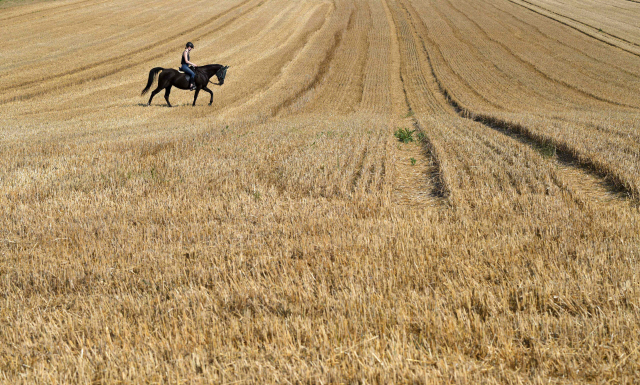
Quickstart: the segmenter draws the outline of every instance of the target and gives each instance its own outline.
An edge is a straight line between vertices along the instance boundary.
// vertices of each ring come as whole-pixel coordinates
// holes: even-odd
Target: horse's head
[[[224,81],[226,76],[227,68],[228,70],[229,66],[223,66],[217,71],[215,75],[217,76],[219,83],[220,86],[224,84]]]

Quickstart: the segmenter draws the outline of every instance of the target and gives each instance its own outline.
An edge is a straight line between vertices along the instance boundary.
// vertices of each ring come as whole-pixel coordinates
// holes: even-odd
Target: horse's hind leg
[[[164,97],[169,107],[172,107],[171,103],[169,102],[169,98],[172,86],[170,84],[170,86],[166,88]]]
[[[150,105],[152,100],[156,94],[160,92],[163,89],[159,86],[153,91],[152,92],[150,98],[147,105]]]

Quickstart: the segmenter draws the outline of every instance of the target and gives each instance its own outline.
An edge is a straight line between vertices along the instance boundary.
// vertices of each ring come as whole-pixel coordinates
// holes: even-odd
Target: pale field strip
[[[410,30],[405,20],[394,20],[391,10],[388,5],[385,9],[389,20],[392,36],[397,36],[393,41],[393,48],[397,50],[397,56],[393,59],[397,63],[400,74],[400,84],[393,85],[401,90],[396,90],[396,98],[402,101],[402,113],[408,118],[398,119],[395,123],[396,127],[402,127],[406,130],[414,130],[420,133],[424,133],[414,115],[418,111],[440,111],[440,105],[434,98],[435,94],[420,92],[428,88],[425,77],[421,74],[417,64],[416,56],[418,52],[413,41]],[[399,153],[403,155],[404,159],[397,159],[401,170],[398,174],[395,191],[396,202],[417,206],[443,208],[446,204],[444,197],[446,193],[443,185],[438,162],[434,155],[434,145],[433,141],[425,143],[418,142],[418,146],[398,146]],[[421,97],[425,96],[430,99],[417,101],[411,100],[417,96]],[[394,3],[392,10],[396,11]]]
[[[640,55],[640,34],[637,28],[637,19],[636,15],[640,10],[640,2],[625,0],[608,1],[598,0],[593,1],[567,2],[543,0],[508,0],[513,3],[526,7],[538,13],[559,21],[597,39],[625,50],[636,55]]]
[[[519,143],[495,133],[486,133],[486,128],[474,123],[470,124],[463,119],[450,117],[456,114],[441,95],[439,101],[421,102],[418,98],[424,94],[419,91],[424,90],[425,86],[407,84],[407,93],[413,110],[420,111],[420,105],[440,106],[434,110],[450,116],[440,120],[429,118],[425,123],[425,117],[418,115],[422,128],[428,133],[437,158],[442,159],[442,167],[456,172],[444,172],[444,188],[449,192],[457,195],[458,189],[468,187],[470,183],[480,183],[472,189],[486,192],[482,194],[495,195],[511,184],[517,194],[533,192],[549,194],[557,190],[556,183],[562,183],[553,165],[546,162],[536,153]],[[427,95],[440,95],[435,79],[429,74],[419,69],[412,73],[407,73],[402,77],[413,80],[423,79],[421,84],[430,84],[431,91]],[[407,53],[415,58],[406,61],[418,63],[427,63],[425,59],[417,59],[415,45],[410,43],[413,37],[405,36],[401,40],[409,45]],[[532,173],[517,162],[517,158],[538,159],[537,170]],[[462,176],[461,182],[446,179],[453,174]],[[500,166],[487,166],[486,162],[493,157]],[[476,142],[473,146],[462,144],[468,141]],[[459,138],[454,134],[458,129],[462,129]],[[471,149],[469,153],[459,150],[464,147]],[[450,164],[452,158],[458,158],[458,163]],[[493,134],[493,139],[488,139],[487,134]],[[555,181],[549,180],[550,176],[555,176]],[[453,154],[445,153],[455,149]],[[431,81],[423,80],[427,76]],[[477,163],[485,163],[482,167]]]
[[[487,130],[480,124],[459,118],[456,113],[441,94],[429,68],[422,68],[419,64],[425,64],[428,60],[419,58],[415,35],[410,35],[409,28],[399,14],[401,43],[407,46],[406,54],[407,62],[415,64],[403,78],[412,79],[423,79],[418,85],[407,85],[407,98],[413,111],[417,111],[417,120],[422,128],[427,134],[435,152],[435,156],[441,163],[445,190],[456,203],[463,205],[466,198],[461,197],[462,190],[466,196],[471,191],[480,193],[479,200],[499,196],[503,193],[512,194],[543,193],[550,194],[557,188],[550,179],[554,172],[539,155],[526,147],[502,135]],[[534,167],[524,167],[514,160],[520,157],[529,159]],[[420,100],[420,95],[432,95],[432,100]],[[398,8],[394,8],[397,13],[403,12]],[[431,92],[424,93],[425,88]],[[452,179],[455,174],[458,180]]]
[[[609,54],[595,55],[602,44],[591,44],[583,39],[581,46],[586,48],[586,52],[581,55],[571,55],[571,50],[560,49],[558,40],[551,37],[540,39],[541,29],[546,29],[546,25],[541,24],[539,28],[533,33],[525,34],[530,37],[529,44],[534,44],[539,48],[535,51],[543,53],[546,58],[541,55],[532,55],[531,50],[524,50],[505,36],[497,39],[508,43],[516,59],[521,60],[549,81],[558,82],[563,88],[567,88],[574,93],[579,93],[584,97],[590,97],[602,102],[638,108],[637,104],[628,102],[634,98],[634,91],[640,84],[640,80],[637,69],[633,71],[621,70],[620,65],[626,65],[632,68],[637,59],[626,53],[618,51],[614,58]],[[500,18],[497,22],[504,25],[503,27],[490,28],[482,18],[479,23],[494,34],[498,31],[507,31],[515,26],[499,21],[504,19]],[[557,62],[555,68],[550,62],[550,57],[554,57]],[[608,66],[601,65],[603,62],[612,63]],[[604,88],[601,83],[605,83],[609,86]],[[554,31],[548,28],[547,33]]]
[[[371,24],[368,6],[352,10],[344,34],[337,38],[339,45],[333,49],[333,55],[321,66],[326,68],[322,76],[317,79],[316,84],[322,84],[321,92],[316,91],[319,87],[315,87],[299,97],[300,102],[291,104],[290,108],[297,113],[307,111],[313,111],[329,113],[347,113],[355,111],[353,106],[359,106],[363,93],[364,81],[368,51],[368,28]]]
[[[633,56],[503,0],[432,2],[394,0],[178,2],[153,0],[148,9],[118,0],[31,4],[1,9],[2,32],[34,25],[40,33],[21,42],[31,66],[16,72],[12,47],[0,45],[0,67],[13,76],[0,76],[0,342],[0,383],[285,383],[520,383],[634,381],[639,375],[640,295],[638,270],[640,222],[637,200],[610,193],[612,181],[587,171],[597,163],[625,182],[637,180],[638,110],[611,103],[638,106],[631,90],[639,76]],[[173,91],[171,109],[159,98],[148,108],[139,94],[152,66],[174,67],[187,39],[197,44],[192,57],[197,64],[216,62],[231,66],[224,87],[214,87],[214,106],[202,94],[196,107],[190,107],[193,93]],[[561,155],[572,151],[588,165],[567,164],[541,146],[551,139]],[[418,130],[425,140],[402,145],[392,134],[399,127]],[[80,49],[85,63],[67,64]],[[569,73],[584,66],[584,78]]]
[[[489,14],[480,12],[480,8],[469,6],[466,14],[451,2],[448,14],[455,23],[453,29],[463,31],[458,34],[472,40],[465,42],[471,52],[476,51],[480,62],[489,61],[493,63],[494,67],[511,87],[517,86],[517,93],[522,96],[516,100],[506,100],[500,104],[507,109],[521,110],[527,108],[526,104],[533,97],[536,101],[536,108],[547,110],[557,108],[559,104],[565,109],[570,107],[582,108],[586,105],[594,104],[593,97],[563,81],[554,78],[538,68],[540,60],[536,58],[530,58],[522,43],[518,44],[524,34],[531,35],[519,29],[519,25],[505,24],[501,21],[506,16],[493,17]],[[549,52],[549,56],[554,55],[557,61],[557,48],[553,47],[552,42],[531,39],[530,44],[537,44],[539,52]],[[584,77],[589,65],[593,68],[594,63],[575,63],[567,61],[572,66],[566,70],[573,73],[580,72]],[[621,85],[627,94],[633,86],[625,83],[617,85],[614,94],[619,96]],[[611,74],[595,74],[612,83],[617,82]],[[486,33],[485,29],[494,35],[498,31],[503,31],[504,35],[494,38]],[[493,93],[492,100],[510,93]],[[595,105],[605,109],[607,104],[599,103]],[[572,99],[567,98],[567,93],[574,94]],[[476,73],[483,70],[476,68]],[[474,15],[476,20],[468,15]],[[528,97],[524,97],[529,94],[534,94]],[[513,39],[514,33],[517,38]]]
[[[60,12],[68,12],[68,10],[82,7],[88,5],[95,4],[96,0],[70,0],[64,1],[48,2],[45,0],[32,0],[28,1],[20,0],[4,0],[0,6],[3,10],[3,14],[0,20],[7,20],[22,17],[39,17],[39,14],[43,13],[50,15]]]
[[[505,12],[503,7],[499,7],[489,2],[486,2],[482,4],[491,8],[491,14],[495,17],[501,20],[504,18],[514,20],[511,24],[511,29],[516,37],[522,40],[524,31],[533,31],[528,33],[543,36],[545,40],[550,40],[549,43],[558,44],[559,48],[555,54],[569,57],[576,52],[593,59],[597,62],[607,63],[607,68],[618,68],[632,76],[637,76],[636,66],[634,62],[629,60],[623,60],[618,53],[611,53],[610,46],[604,45],[585,45],[581,34],[563,34],[563,25],[545,25],[543,29],[535,25],[536,19],[529,14],[520,14],[517,12]]]
[[[399,104],[394,95],[392,89],[397,89],[397,79],[390,75],[397,73],[397,62],[391,59],[395,49],[394,41],[395,35],[390,34],[390,27],[384,28],[380,27],[388,24],[387,17],[387,11],[382,2],[372,2],[367,5],[369,11],[370,23],[367,37],[368,49],[367,49],[360,109],[365,112],[400,112],[394,109],[394,103]],[[381,81],[381,79],[388,79],[388,81]]]
[[[249,100],[240,99],[241,103],[224,112],[223,116],[251,114],[271,115],[285,104],[291,100],[290,91],[302,92],[312,80],[312,75],[308,75],[306,79],[307,85],[290,84],[286,81],[287,77],[301,70],[299,66],[307,66],[312,58],[311,65],[320,62],[330,49],[333,39],[326,40],[327,36],[335,34],[336,23],[345,18],[337,14],[330,3],[324,2],[312,2],[314,6],[307,16],[304,23],[296,23],[296,34],[290,36],[267,57],[250,63],[250,72],[246,74],[240,69],[239,76],[251,76],[258,79],[248,86],[254,88],[252,94],[247,95],[245,90],[240,90],[239,97],[245,98],[249,95]],[[277,99],[273,99],[274,95],[287,95]],[[316,73],[320,68],[314,68]]]
[[[447,13],[452,21],[432,13],[427,23],[435,28],[430,35],[439,52],[443,54],[443,67],[448,66],[459,79],[458,82],[450,81],[446,83],[461,83],[489,101],[503,109],[513,108],[519,111],[539,106],[543,111],[558,107],[566,109],[573,99],[577,99],[575,104],[583,108],[587,105],[594,104],[599,108],[611,108],[619,104],[636,106],[633,96],[638,84],[637,71],[634,77],[620,71],[610,70],[603,66],[594,69],[598,72],[589,71],[593,66],[593,60],[587,57],[584,62],[578,61],[581,55],[574,55],[571,61],[564,62],[555,57],[563,53],[556,54],[553,41],[541,41],[536,34],[521,32],[515,35],[525,40],[526,44],[517,44],[509,25],[505,26],[504,17],[500,18],[499,24],[485,19],[484,15],[491,14],[478,7],[469,11],[468,17],[455,17],[463,15],[451,4]],[[516,99],[512,98],[507,86],[517,84],[523,82],[522,88],[533,88],[533,90],[518,92],[523,97]],[[461,51],[468,55],[477,52],[476,60],[466,60],[466,56],[460,56]],[[562,89],[562,94],[558,95],[552,104],[548,99]],[[490,37],[480,26],[488,26],[487,30],[496,37]],[[626,62],[633,62],[637,59],[626,54]],[[457,7],[463,9],[472,7],[461,2]],[[471,28],[477,30],[461,35],[461,31]],[[540,49],[530,50],[523,49],[534,44]],[[420,10],[427,12],[426,5],[420,4]],[[498,31],[503,31],[503,36],[495,36]],[[470,100],[475,105],[483,101]],[[456,26],[452,24],[455,20],[460,20]],[[530,98],[526,98],[527,94],[532,94]],[[448,4],[444,2],[436,6]]]

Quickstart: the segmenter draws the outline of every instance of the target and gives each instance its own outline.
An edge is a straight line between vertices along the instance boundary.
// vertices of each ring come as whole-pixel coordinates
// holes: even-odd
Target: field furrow
[[[429,38],[420,38],[426,53],[440,59],[434,61],[430,59],[440,89],[457,110],[465,116],[471,116],[480,121],[487,122],[491,125],[499,126],[505,129],[509,126],[511,131],[522,133],[526,132],[530,140],[537,142],[539,147],[550,146],[566,156],[576,160],[568,163],[584,168],[587,173],[593,173],[601,178],[605,178],[614,190],[624,190],[628,195],[636,196],[638,191],[636,186],[638,177],[634,174],[636,168],[626,166],[638,160],[637,155],[640,148],[639,143],[627,137],[621,137],[617,140],[603,137],[602,133],[591,129],[595,136],[586,136],[583,125],[577,123],[565,122],[562,136],[555,134],[541,134],[538,130],[549,133],[548,125],[534,123],[536,130],[532,127],[524,128],[522,124],[514,123],[525,116],[517,113],[511,113],[506,109],[500,109],[492,108],[483,103],[469,98],[469,93],[459,86],[460,82],[455,81],[460,77],[447,76],[447,71],[451,70],[449,64],[441,65],[442,62],[448,63],[446,57],[442,55],[442,50]],[[422,30],[423,34],[429,34],[425,18],[417,24]],[[574,132],[583,139],[579,140],[567,140],[568,132]],[[510,120],[514,124],[510,124],[497,116],[510,116]],[[590,103],[581,102],[579,98],[574,102],[585,107]],[[475,84],[476,80],[468,79],[465,84]],[[534,121],[545,121],[546,118],[534,118]],[[523,111],[522,107],[513,106],[518,111]],[[606,150],[602,152],[606,148],[615,149],[623,151]],[[528,101],[532,105],[540,105],[532,101]],[[413,8],[413,14],[418,14],[417,10]],[[463,100],[458,99],[457,95],[462,95]],[[625,96],[625,100],[631,100],[630,96]],[[488,96],[489,100],[498,97]],[[594,138],[590,140],[585,142],[585,138]],[[514,71],[509,72],[513,75],[518,73]],[[566,92],[564,97],[571,97]],[[499,58],[505,58],[503,53]],[[502,95],[508,95],[505,91]],[[598,108],[595,104],[592,108]]]
[[[600,4],[594,9],[592,4],[583,4],[579,7],[571,7],[559,2],[553,2],[550,7],[540,6],[538,1],[516,0],[508,0],[511,2],[527,8],[532,11],[538,13],[577,30],[588,36],[619,48],[640,57],[640,35],[634,25],[637,20],[631,15],[639,10],[637,6],[622,8],[615,5],[604,6]]]

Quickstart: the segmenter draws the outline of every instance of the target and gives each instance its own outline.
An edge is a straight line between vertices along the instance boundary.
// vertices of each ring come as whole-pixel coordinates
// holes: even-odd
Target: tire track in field
[[[358,182],[362,177],[365,161],[368,154],[368,145],[366,142],[361,153],[358,157],[358,160],[355,167],[356,172],[354,172],[350,182],[351,186],[351,191],[355,193]]]
[[[273,106],[277,106],[292,93],[288,80],[291,74],[301,63],[305,63],[305,55],[313,55],[313,51],[309,45],[316,40],[316,36],[321,36],[333,19],[336,9],[333,3],[323,2],[309,9],[304,18],[298,17],[293,32],[286,34],[286,38],[275,47],[269,50],[269,54],[252,63],[245,71],[259,71],[261,75],[259,81],[255,81],[245,87],[241,94],[233,96],[225,105],[224,117],[228,117],[255,113],[257,104],[268,103],[259,109],[261,118],[273,117]],[[320,49],[317,61],[326,54],[326,50],[321,53]],[[278,98],[279,95],[286,95],[282,98]]]
[[[529,4],[532,6],[527,6],[514,0],[506,0],[523,8],[566,26],[594,39],[619,49],[636,56],[640,57],[640,53],[623,47],[610,41],[601,38],[573,25],[568,22],[563,21],[546,14],[531,7],[534,6],[538,7],[548,12],[575,22],[595,30],[599,29],[584,23],[570,18],[538,6],[524,0],[522,0],[525,4]],[[636,47],[640,47],[640,45],[607,33],[608,36]]]
[[[86,71],[96,69],[93,67],[119,62],[123,62],[125,58],[130,57],[131,53],[127,53],[97,62],[92,63],[78,68],[61,73],[49,76],[46,80],[34,80],[25,82],[17,86],[11,85],[0,88],[0,92],[12,89],[21,88],[25,88],[34,84],[49,82],[63,77],[81,73]],[[100,79],[128,69],[129,67],[146,63],[170,53],[174,49],[167,49],[159,53],[133,62],[126,65],[121,65],[108,71],[104,72],[99,75],[81,79],[70,84],[56,85],[54,89],[57,90]],[[241,3],[195,26],[170,36],[164,44],[164,46],[180,38],[184,35],[193,32],[206,26],[226,16],[245,5],[255,0],[246,0]],[[215,33],[228,26],[235,21],[261,6],[267,0],[261,0],[258,4],[246,10],[215,28],[197,36],[193,40],[200,39],[208,35]],[[4,104],[16,100],[25,100],[51,91],[51,89],[42,89],[34,92],[3,99],[0,99],[0,104]],[[147,52],[158,47],[154,44],[150,44],[136,50],[136,54]]]
[[[342,35],[340,44],[335,50],[334,57],[328,65],[327,72],[318,83],[294,101],[297,112],[302,113],[310,112],[315,113],[323,111],[339,114],[351,113],[357,110],[363,99],[365,75],[370,45],[366,26],[371,25],[369,5],[365,2],[355,7],[349,15],[346,28]]]
[[[316,87],[315,91],[308,96],[303,96],[304,102],[304,111],[330,111],[338,113],[351,113],[357,109],[362,100],[363,96],[365,72],[369,50],[369,37],[363,25],[369,25],[370,21],[369,7],[366,2],[362,6],[353,9],[342,37],[342,43],[335,53],[336,57],[332,60],[329,71],[321,85]]]
[[[357,98],[354,103],[354,107],[359,107],[362,103],[364,92],[365,75],[365,70],[367,67],[368,53],[370,49],[370,45],[368,32],[364,30],[361,33],[361,37],[364,41],[364,48],[362,54],[358,59],[356,65],[357,70],[360,71],[357,80]],[[367,20],[370,21],[371,19],[371,11],[369,6],[367,4],[367,11],[368,15]]]
[[[483,38],[501,47],[505,52],[511,56],[517,61],[530,70],[548,81],[561,86],[584,97],[594,99],[598,101],[621,107],[626,107],[636,109],[639,107],[619,102],[595,95],[578,87],[559,79],[557,79],[541,70],[533,63],[526,60],[511,50],[511,49],[501,42],[490,37],[487,33],[478,23],[456,7],[451,2],[447,0],[449,6],[461,15],[479,30]],[[502,70],[498,69],[500,72],[504,73]],[[443,19],[446,16],[442,15]],[[468,44],[471,48],[472,46]]]
[[[366,194],[379,188],[380,174],[383,168],[382,164],[387,154],[386,149],[386,136],[384,130],[372,135],[371,135],[362,142],[362,147],[353,148],[353,171],[350,176],[350,192],[356,196],[360,194]],[[349,166],[347,170],[352,169]]]
[[[630,190],[627,183],[610,167],[587,158],[580,157],[578,152],[567,145],[549,137],[544,137],[519,124],[514,124],[486,114],[477,114],[461,104],[449,92],[437,76],[424,39],[418,35],[419,40],[426,55],[429,69],[438,87],[439,91],[446,101],[460,117],[478,122],[491,129],[501,133],[513,140],[517,140],[538,152],[553,145],[553,161],[563,168],[557,167],[557,172],[563,180],[568,180],[584,196],[600,202],[614,201],[618,202],[623,201],[624,196],[640,197],[639,192]],[[424,23],[410,4],[403,3],[405,12],[411,23]],[[555,181],[559,186],[571,190],[560,181]]]
[[[459,31],[456,25],[440,10],[435,5],[433,9],[447,25],[457,39],[459,41],[467,47],[468,51],[473,55],[476,60],[491,64],[494,69],[503,76],[511,81],[516,82],[519,86],[527,91],[540,96],[539,93],[534,90],[529,89],[521,82],[517,79],[512,77],[512,76],[486,57],[476,46],[476,45],[466,39]],[[492,104],[493,107],[497,107],[501,109],[505,109],[507,108],[497,104]],[[489,99],[482,94],[482,100],[488,101]],[[479,29],[482,34],[486,33],[474,23],[475,26]],[[470,86],[469,82],[465,81],[465,85],[469,87]],[[457,10],[450,2],[449,4],[452,8]],[[453,70],[450,65],[448,67],[452,72]],[[479,91],[475,93],[479,95]],[[510,53],[512,52],[508,51],[506,52]],[[436,43],[432,40],[435,45]]]
[[[47,8],[45,9],[41,9],[21,14],[9,16],[4,18],[0,18],[0,21],[12,20],[18,18],[25,17],[43,12],[54,11],[58,10],[61,8],[70,7],[76,9],[78,5],[88,3],[101,4],[110,2],[106,1],[97,2],[94,0],[85,0],[77,2],[70,4],[64,4]],[[87,5],[89,6],[93,4]]]
[[[531,2],[526,0],[519,0],[532,6],[537,7],[545,11],[550,13],[567,19],[598,31],[603,34],[631,45],[638,47],[640,47],[640,44],[633,42],[621,37],[611,34],[591,25],[566,15],[553,11]]]
[[[405,56],[417,55],[415,49],[406,48],[409,38],[403,38],[408,31],[403,31],[394,17],[396,13],[391,10],[388,0],[384,0],[384,4],[389,26],[398,43],[394,55],[399,63],[399,71],[398,75],[404,98],[404,103],[411,128],[423,134],[423,138],[419,145],[419,151],[406,146],[400,146],[398,150],[400,171],[398,178],[402,178],[396,187],[396,194],[399,200],[416,203],[416,197],[423,195],[421,190],[426,189],[428,201],[427,205],[444,206],[448,193],[442,174],[442,169],[433,144],[426,131],[420,124],[413,114],[415,109],[409,95],[408,86],[405,79],[404,73],[412,73],[407,61],[417,62],[417,57],[405,58]],[[434,113],[438,108],[438,102],[432,99],[428,104]],[[422,74],[416,73],[417,76],[422,78],[421,84],[429,84]],[[420,164],[417,174],[414,168],[419,160]],[[406,164],[409,159],[412,164]]]
[[[318,70],[311,81],[311,82],[299,90],[293,95],[286,99],[281,103],[272,108],[271,115],[274,117],[279,115],[282,110],[292,105],[297,100],[304,96],[308,92],[324,79],[329,69],[330,63],[334,60],[335,54],[341,43],[344,35],[353,21],[353,10],[350,15],[348,24],[345,30],[336,31],[334,35],[332,44],[319,65]]]
[[[561,46],[563,50],[569,50],[577,53],[597,63],[603,64],[607,66],[615,68],[627,75],[635,78],[640,79],[640,74],[632,72],[615,63],[609,62],[603,62],[597,57],[577,47],[568,44],[560,40],[555,36],[548,33],[539,28],[540,27],[527,21],[515,14],[506,11],[498,7],[490,1],[484,1],[484,4],[491,7],[496,11],[513,19],[522,24],[527,26],[532,29],[538,34],[555,43]],[[501,20],[498,16],[494,14],[497,18],[497,20]]]
[[[499,110],[504,110],[505,107],[488,99],[477,90],[461,75],[455,70],[451,66],[447,61],[438,44],[425,33],[423,37],[428,40],[430,44],[436,51],[442,65],[446,67],[448,71],[456,80],[460,84],[464,87],[476,98],[489,106]],[[423,32],[428,30],[420,18],[420,22],[423,28]],[[411,5],[403,3],[398,3],[404,8]],[[412,12],[416,15],[416,10],[412,8]],[[438,103],[442,104],[442,100]],[[414,31],[415,27],[413,27]]]
[[[380,132],[376,137],[374,146],[372,146],[372,156],[369,156],[364,166],[367,171],[368,178],[360,180],[359,184],[355,189],[368,193],[375,191],[383,191],[384,179],[384,164],[389,154],[386,150],[388,146],[388,136],[383,133],[385,132]]]

